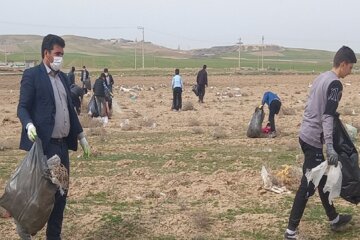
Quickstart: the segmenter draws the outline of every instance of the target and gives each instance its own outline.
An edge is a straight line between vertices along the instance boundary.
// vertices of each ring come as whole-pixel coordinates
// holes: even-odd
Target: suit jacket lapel
[[[40,64],[41,76],[41,81],[42,79],[45,86],[48,90],[51,96],[51,98],[54,104],[55,102],[55,100],[53,88],[45,66],[44,63],[42,63]]]

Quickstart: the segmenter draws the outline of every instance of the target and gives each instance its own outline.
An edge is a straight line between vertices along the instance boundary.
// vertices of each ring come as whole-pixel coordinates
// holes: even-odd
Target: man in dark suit
[[[86,94],[88,90],[91,90],[91,84],[89,76],[89,73],[87,69],[86,70],[86,66],[83,66],[83,69],[81,71],[81,81],[83,84],[84,93]]]
[[[207,88],[208,84],[207,72],[206,70],[207,66],[205,65],[204,64],[202,70],[199,71],[197,75],[198,94],[200,104],[201,103],[204,103],[203,98],[204,100],[205,90],[205,85]]]
[[[107,68],[104,68],[104,72],[106,79],[105,83],[107,87],[110,91],[112,94],[113,90],[113,86],[114,82],[112,75],[109,73]],[[112,109],[112,98],[108,96],[105,97],[105,98],[108,103],[109,111],[113,110]]]
[[[63,59],[65,43],[61,37],[49,34],[45,36],[42,43],[41,52],[43,60],[41,64],[32,68],[25,70],[22,77],[20,91],[20,97],[17,112],[17,114],[22,124],[22,129],[20,145],[20,149],[29,151],[36,137],[40,138],[42,142],[45,155],[49,158],[56,154],[61,158],[61,163],[66,167],[69,173],[69,158],[68,149],[76,151],[78,139],[86,157],[91,153],[89,146],[71,100],[70,90],[67,82],[67,77],[64,73],[60,71]],[[57,191],[53,210],[48,221],[46,235],[48,240],[57,240],[61,239],[61,233],[64,208],[65,210],[67,192],[62,197],[59,191]],[[18,226],[18,232],[21,233],[21,226]],[[29,239],[29,236],[22,239]]]
[[[70,87],[72,85],[75,84],[75,67],[73,66],[67,76],[68,76],[68,83]]]

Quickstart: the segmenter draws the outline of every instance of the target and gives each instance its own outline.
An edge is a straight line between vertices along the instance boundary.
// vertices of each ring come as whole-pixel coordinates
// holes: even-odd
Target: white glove
[[[80,140],[80,144],[83,150],[83,154],[85,158],[90,156],[90,147],[85,137],[82,137]]]
[[[30,141],[34,142],[37,136],[37,134],[35,126],[31,123],[29,123],[27,127],[27,134]]]

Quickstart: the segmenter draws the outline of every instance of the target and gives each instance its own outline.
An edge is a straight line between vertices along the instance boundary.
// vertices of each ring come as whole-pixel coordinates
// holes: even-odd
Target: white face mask
[[[54,71],[56,72],[60,70],[62,66],[63,61],[63,57],[59,56],[55,56],[53,61],[54,62],[50,63],[50,68]]]

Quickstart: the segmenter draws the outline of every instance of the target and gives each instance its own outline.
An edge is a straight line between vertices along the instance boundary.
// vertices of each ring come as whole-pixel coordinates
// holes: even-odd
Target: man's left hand
[[[80,144],[83,150],[83,154],[85,158],[89,157],[90,155],[90,147],[85,137],[84,137],[80,139]]]

